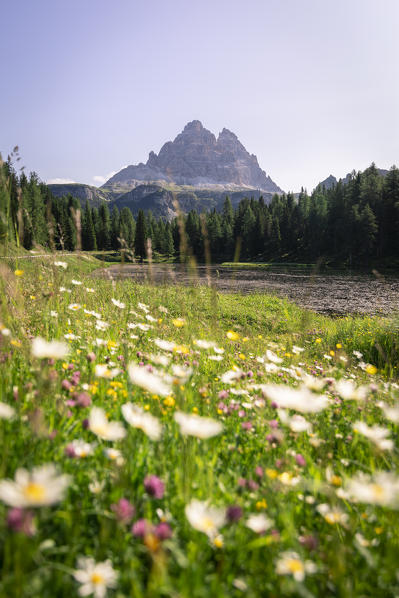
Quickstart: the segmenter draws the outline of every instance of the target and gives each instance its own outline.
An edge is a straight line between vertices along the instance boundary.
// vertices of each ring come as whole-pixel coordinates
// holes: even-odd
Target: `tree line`
[[[22,171],[18,176],[13,165],[14,153],[0,165],[0,238],[11,240],[29,250],[36,245],[58,250],[124,250],[140,259],[146,257],[151,239],[151,250],[168,257],[177,259],[192,255],[199,261],[256,260],[314,261],[318,259],[354,265],[399,258],[399,171],[395,166],[383,177],[373,163],[365,172],[353,172],[345,184],[341,181],[328,190],[320,185],[309,195],[303,188],[297,196],[291,193],[273,196],[269,204],[262,197],[243,199],[235,209],[227,196],[221,211],[212,210],[201,214],[193,210],[186,215],[180,214],[172,222],[156,217],[149,211],[139,210],[136,220],[127,206],[120,210],[115,205],[110,209],[106,202],[95,208],[87,202],[82,209],[78,200],[70,195],[58,199],[34,172],[28,178]]]

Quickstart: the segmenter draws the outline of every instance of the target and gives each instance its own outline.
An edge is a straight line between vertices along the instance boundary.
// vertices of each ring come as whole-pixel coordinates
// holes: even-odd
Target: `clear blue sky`
[[[99,185],[102,178],[128,164],[146,161],[150,150],[158,151],[164,142],[174,138],[189,120],[198,119],[216,134],[225,126],[235,132],[251,154],[255,152],[262,168],[284,189],[297,191],[304,184],[310,191],[317,182],[332,173],[340,177],[353,168],[362,170],[373,161],[386,168],[399,161],[399,0],[124,0],[8,0],[2,4],[0,47],[2,59],[0,101],[0,151],[5,155],[18,143],[27,170],[36,170],[43,180],[59,178]]]

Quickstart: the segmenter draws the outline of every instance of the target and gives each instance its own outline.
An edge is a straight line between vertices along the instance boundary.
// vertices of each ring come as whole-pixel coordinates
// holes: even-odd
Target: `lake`
[[[136,264],[118,264],[102,270],[96,274],[114,278],[130,278],[139,282],[151,282],[155,284],[213,285],[218,291],[246,293],[271,293],[291,300],[303,307],[308,308],[320,313],[341,315],[348,314],[390,314],[399,311],[399,275],[382,275],[378,273],[343,272],[339,271],[317,272],[307,267],[272,266],[266,270],[238,268],[215,265],[208,267],[200,265],[191,273],[185,266],[178,264],[153,264],[152,266]]]

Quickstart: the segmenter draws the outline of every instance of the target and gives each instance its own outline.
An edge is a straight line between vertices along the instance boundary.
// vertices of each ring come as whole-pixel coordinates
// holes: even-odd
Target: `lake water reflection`
[[[302,306],[321,313],[332,314],[347,314],[352,313],[373,314],[377,313],[388,314],[399,311],[399,276],[383,275],[376,273],[342,272],[336,271],[320,272],[310,268],[292,267],[286,266],[255,270],[214,265],[210,267],[199,266],[193,271],[188,270],[186,266],[170,264],[155,264],[151,266],[136,264],[124,264],[109,267],[97,274],[119,278],[131,278],[139,282],[151,282],[155,284],[213,285],[218,291],[248,293],[273,293],[291,300]]]

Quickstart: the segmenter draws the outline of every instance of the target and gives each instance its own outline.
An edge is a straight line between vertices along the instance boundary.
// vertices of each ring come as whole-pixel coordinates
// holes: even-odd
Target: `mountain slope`
[[[47,184],[54,196],[58,197],[62,197],[70,194],[79,200],[82,206],[84,206],[87,200],[92,206],[96,206],[100,204],[104,201],[109,202],[116,196],[112,191],[91,186],[86,184],[72,183],[68,183],[66,184]]]

